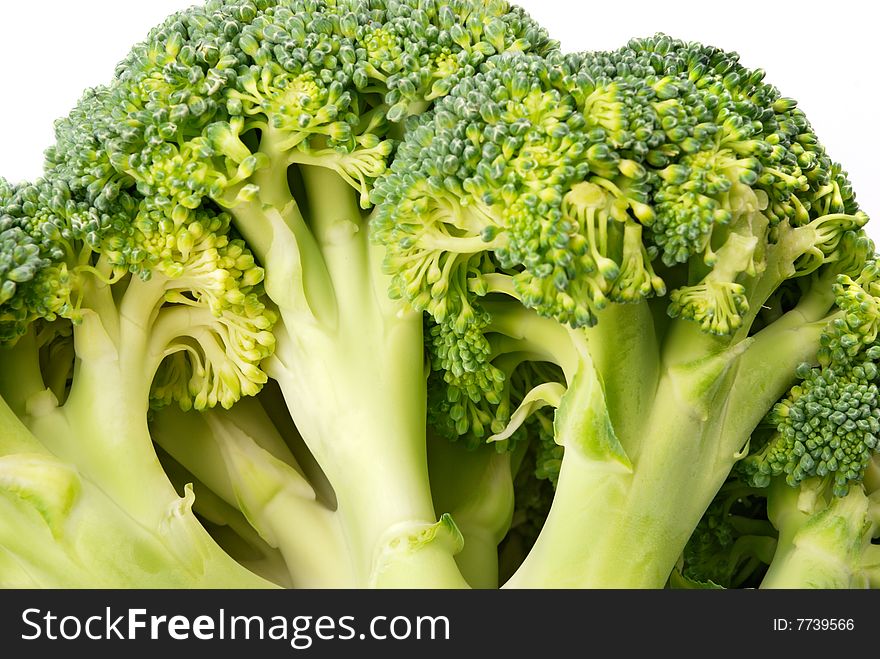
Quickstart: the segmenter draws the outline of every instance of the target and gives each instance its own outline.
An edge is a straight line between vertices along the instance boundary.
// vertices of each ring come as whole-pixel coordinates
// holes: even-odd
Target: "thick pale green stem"
[[[77,357],[73,384],[67,402],[60,408],[52,392],[31,393],[27,399],[25,421],[50,451],[63,460],[75,465],[132,516],[149,528],[159,528],[179,499],[164,474],[153,449],[147,426],[147,412],[152,375],[148,367],[157,360],[150,359],[146,348],[150,320],[161,298],[162,283],[133,279],[117,310],[110,288],[101,281],[87,279],[83,286],[83,321],[73,328]]]
[[[390,306],[388,294],[388,279],[381,272],[381,262],[375,263],[377,255],[369,242],[367,223],[363,217],[352,188],[332,170],[316,166],[300,168],[308,198],[308,213],[306,220],[319,250],[330,279],[337,306],[337,315],[341,322],[351,321],[356,315],[374,313],[374,307],[385,308]]]
[[[299,206],[293,196],[288,181],[289,154],[279,149],[277,145],[280,140],[271,127],[266,127],[259,148],[269,159],[269,166],[254,173],[253,183],[260,188],[257,196],[230,209],[239,230],[266,271],[265,278],[266,293],[278,307],[287,309],[288,314],[297,313],[321,323],[333,325],[336,308],[333,290],[324,260],[312,229],[307,225]],[[351,190],[343,182],[345,195],[350,196]]]
[[[270,368],[270,374],[278,380],[302,436],[333,486],[351,550],[358,562],[356,569],[360,584],[368,584],[376,556],[395,534],[410,525],[427,525],[436,520],[429,491],[425,449],[425,385],[422,370],[421,322],[417,317],[413,321],[374,325],[364,321],[337,339],[303,328],[287,344]],[[462,585],[451,552],[437,564],[429,560],[423,572],[415,569],[408,577],[410,586]]]
[[[283,588],[294,588],[287,564],[281,552],[267,544],[241,512],[221,499],[173,460],[169,458],[163,460],[163,465],[180,493],[186,484],[191,483],[195,497],[193,509],[216,542],[236,561],[252,572]]]
[[[590,351],[603,384],[609,413],[616,435],[631,458],[638,453],[638,446],[644,436],[643,428],[652,407],[659,377],[659,348],[652,315],[648,303],[644,302],[628,304],[613,304],[601,312],[596,326],[586,330]]]
[[[595,546],[594,527],[617,518],[617,510],[622,508],[633,478],[632,465],[619,443],[612,427],[600,381],[588,352],[581,349],[580,362],[557,411],[554,426],[557,443],[566,447],[553,503],[544,526],[534,546],[520,567],[505,586],[510,588],[567,587],[594,586],[595,575],[589,572]]]
[[[279,549],[284,556],[293,584],[297,587],[345,587],[353,584],[350,561],[345,551],[344,540],[336,515],[317,501],[314,492],[299,470],[294,459],[271,424],[264,416],[258,402],[250,399],[239,401],[230,411],[184,412],[172,408],[157,412],[152,425],[153,435],[161,447],[227,503],[241,511],[268,544]]]
[[[291,196],[288,204],[281,208],[262,203],[259,199],[236,206],[231,211],[236,221],[236,226],[254,248],[254,252],[265,269],[264,284],[267,296],[279,307],[286,310],[288,314],[298,313],[303,319],[332,325],[335,321],[336,307],[332,285],[319,249],[310,230],[305,224],[296,204]]]
[[[259,187],[258,197],[261,203],[280,209],[284,208],[293,199],[288,182],[287,170],[290,164],[290,154],[288,149],[282,148],[282,138],[279,131],[270,125],[266,125],[262,132],[259,149],[267,157],[269,162],[268,166],[257,170],[252,177],[252,182]]]
[[[661,369],[677,368],[681,365],[690,365],[697,361],[709,358],[722,352],[730,346],[732,342],[728,337],[718,336],[702,331],[698,323],[685,319],[674,319],[670,323],[664,337],[660,353]]]
[[[793,310],[756,335],[746,349],[737,366],[736,377],[728,391],[716,401],[718,413],[713,416],[714,434],[722,439],[723,443],[719,445],[717,470],[732,469],[733,455],[742,449],[752,432],[775,403],[792,385],[796,379],[794,371],[798,365],[804,362],[814,362],[826,322],[807,322],[799,310]]]
[[[488,330],[502,335],[514,341],[507,346],[511,350],[526,352],[532,355],[533,360],[553,363],[560,367],[568,378],[573,377],[579,365],[579,358],[575,343],[582,343],[585,347],[586,335],[577,330],[572,330],[552,319],[540,316],[535,312],[525,308],[517,301],[507,300],[503,301],[493,300],[485,302],[483,306],[491,314],[491,320]]]
[[[2,396],[0,396],[0,457],[20,453],[26,453],[43,452],[44,448]]]
[[[799,489],[787,486],[783,481],[779,480],[772,485],[768,497],[768,516],[780,532],[777,550],[760,588],[773,589],[793,589],[813,588],[820,589],[865,588],[870,585],[870,578],[863,566],[865,551],[871,547],[872,524],[869,514],[869,501],[860,487],[854,487],[846,497],[833,499],[827,508],[812,513],[802,501]]]
[[[185,526],[176,524],[157,529],[148,529],[123,511],[102,490],[86,480],[76,479],[76,496],[62,517],[46,519],[28,497],[4,492],[0,493],[0,584],[7,587],[75,588],[264,588],[272,586],[217,550],[207,534],[196,535]],[[190,548],[190,556],[183,556],[179,550],[184,546]],[[10,560],[8,565],[3,559],[4,554]],[[55,459],[47,457],[48,465]]]
[[[133,279],[118,304],[118,314],[112,315],[104,290],[96,290],[97,300],[86,294],[83,321],[74,328],[74,340],[78,357],[69,398],[61,408],[48,393],[40,399],[33,397],[29,402],[29,422],[34,433],[52,453],[65,462],[76,465],[82,475],[97,486],[142,527],[155,534],[165,551],[196,572],[214,569],[220,575],[228,569],[231,585],[235,585],[234,575],[243,570],[212,541],[190,510],[191,501],[178,496],[158,460],[147,425],[149,393],[153,375],[151,368],[160,362],[148,349],[150,329],[164,291],[164,283],[158,276],[150,282]]]
[[[459,442],[451,442],[446,438],[429,434],[429,462],[432,492],[437,510],[450,512],[464,539],[463,549],[456,557],[456,562],[471,588],[497,588],[499,575],[498,546],[510,529],[514,508],[513,473],[510,452],[498,453],[493,445],[484,445],[471,450]]]
[[[520,569],[508,583],[510,587],[661,588],[705,507],[702,503],[693,504],[693,492],[703,488],[706,478],[699,469],[701,420],[675,401],[671,388],[661,386],[656,409],[666,409],[668,416],[652,414],[648,425],[650,429],[634,471],[614,470],[570,447],[562,427],[557,430],[566,447],[551,511],[535,546]]]
[[[144,372],[146,364],[145,335],[139,327],[129,328],[135,336],[121,346],[114,343],[95,314],[87,313],[82,323],[74,329],[78,358],[70,395],[62,408],[56,408],[54,398],[39,401],[32,399],[29,411],[33,430],[56,455],[77,465],[132,515],[148,525],[157,525],[167,512],[155,502],[162,500],[169,504],[178,498],[163,472],[153,449],[147,426],[147,416],[151,375]],[[152,492],[150,497],[143,496],[145,491]]]
[[[241,567],[216,549],[208,536],[185,522],[186,518],[193,519],[188,507],[192,499],[177,499],[177,504],[168,508],[162,524],[150,528],[123,510],[115,498],[83,476],[65,460],[60,460],[49,452],[0,399],[0,584],[6,586],[64,588],[258,588],[270,585]],[[153,496],[139,479],[130,476],[130,488],[139,491],[145,499]],[[68,435],[67,441],[78,439]]]
[[[388,280],[381,270],[381,253],[369,245],[366,227],[352,190],[334,172],[317,167],[304,167],[302,173],[309,200],[307,222],[320,249],[332,286],[337,307],[333,322],[315,322],[292,309],[280,307],[287,336],[280,339],[275,358],[269,363],[270,375],[279,382],[293,418],[304,439],[334,487],[350,550],[357,558],[356,573],[359,584],[422,587],[457,587],[466,585],[454,563],[455,533],[447,522],[437,526],[428,484],[425,432],[425,385],[421,316],[388,299]]]
[[[717,470],[729,469],[732,452],[739,453],[748,437],[773,405],[794,384],[796,367],[802,363],[815,363],[822,335],[830,319],[827,315],[833,304],[833,291],[821,281],[807,293],[796,307],[740,345],[746,347],[737,366],[736,377],[722,398],[716,399],[715,404],[722,413],[713,415],[713,433],[725,440],[719,448]]]
[[[514,510],[514,492],[510,465],[509,454],[496,454],[490,464],[474,495],[451,513],[464,538],[463,550],[456,556],[456,561],[464,577],[472,588],[497,588],[499,571],[498,554],[499,545],[509,530]]]
[[[785,333],[786,343],[769,355],[762,353],[767,343],[749,340],[725,349],[714,339],[698,341],[696,346],[685,341],[687,327],[676,328],[667,346],[668,355],[638,449],[629,455],[633,462],[632,473],[609,471],[603,463],[569,448],[574,444],[570,428],[557,417],[557,440],[566,447],[554,501],[545,526],[534,549],[510,583],[512,587],[560,586],[662,588],[698,521],[724,481],[757,422],[790,385],[789,378],[805,353],[815,352],[820,334],[801,320],[776,330]],[[743,403],[747,411],[731,411],[741,396],[754,396],[757,388],[760,400]],[[587,406],[580,406],[581,414],[589,413]],[[711,346],[714,351],[699,354]]]

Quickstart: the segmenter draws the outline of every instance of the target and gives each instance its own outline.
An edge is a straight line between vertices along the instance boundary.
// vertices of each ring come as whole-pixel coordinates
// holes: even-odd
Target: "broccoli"
[[[372,197],[380,204],[373,225],[374,243],[385,246],[392,296],[406,300],[433,319],[427,337],[432,369],[429,417],[446,417],[445,432],[471,445],[490,440],[516,451],[516,429],[540,408],[554,409],[553,447],[544,443],[537,462],[543,477],[556,481],[552,506],[535,544],[507,585],[511,587],[663,587],[703,514],[742,454],[753,430],[794,381],[799,363],[819,360],[827,329],[849,312],[835,292],[839,279],[857,274],[874,250],[844,172],[828,158],[796,103],[763,81],[763,72],[743,68],[735,54],[658,35],[609,53],[497,56],[478,74],[464,80],[409,130],[388,172],[377,181]]]
[[[828,156],[801,109],[731,52],[658,34],[613,51],[566,54],[520,9],[502,0],[210,0],[169,17],[126,55],[107,84],[90,89],[56,128],[40,179],[0,186],[0,585],[136,587],[846,587],[879,585],[880,268],[846,172]]]
[[[841,276],[833,287],[840,316],[827,326],[823,334],[816,364],[803,363],[795,371],[797,382],[773,408],[752,435],[748,449],[700,523],[684,551],[680,575],[692,581],[734,587],[746,582],[765,588],[838,588],[877,587],[880,583],[880,555],[874,539],[879,536],[877,447],[880,418],[877,363],[880,353],[876,331],[879,305],[878,267],[872,259],[857,277]]]
[[[833,287],[840,314],[823,333],[817,364],[803,363],[796,372],[798,382],[767,416],[766,424],[755,433],[751,452],[737,467],[742,479],[759,488],[766,488],[767,516],[779,533],[778,547],[761,586],[767,588],[848,588],[880,585],[880,550],[871,541],[880,534],[880,508],[878,504],[877,451],[880,434],[880,394],[878,390],[880,347],[877,337],[880,306],[880,269],[873,259],[857,276],[841,276]]]
[[[232,407],[240,398],[255,395],[270,377],[279,384],[296,427],[332,488],[342,529],[352,585],[464,585],[453,556],[461,536],[448,516],[436,519],[428,479],[425,430],[425,387],[421,314],[388,296],[380,249],[368,240],[373,181],[382,174],[411,117],[423,113],[495,53],[552,51],[556,44],[520,10],[502,1],[459,0],[446,4],[413,0],[211,0],[170,17],[124,58],[110,84],[87,91],[76,108],[56,125],[56,144],[48,151],[45,179],[15,191],[3,211],[12,223],[11,244],[4,237],[2,332],[14,360],[35,368],[4,367],[4,374],[19,380],[32,372],[28,388],[2,393],[39,436],[56,438],[63,458],[79,461],[108,481],[107,491],[151,522],[162,517],[159,495],[143,496],[154,489],[176,498],[149,441],[148,411],[175,404],[185,411]],[[35,367],[35,344],[44,324],[60,318],[73,323],[74,376],[64,404],[55,404]],[[238,501],[264,535],[269,523],[250,507],[270,502]],[[227,474],[238,498],[241,493],[244,464]],[[274,466],[262,463],[245,467],[270,478]],[[249,440],[214,432],[220,443]],[[153,477],[135,476],[149,466]]]
[[[500,579],[499,546],[508,533],[514,517],[515,478],[517,472],[517,457],[510,452],[500,452],[491,446],[468,447],[450,442],[433,428],[429,428],[428,439],[429,474],[432,498],[436,507],[450,515],[463,538],[463,546],[454,558],[468,585],[473,588],[497,588]]]
[[[266,379],[258,364],[272,351],[274,314],[260,301],[262,272],[240,240],[229,239],[227,215],[202,213],[187,227],[158,221],[153,212],[126,194],[93,206],[51,173],[36,183],[13,186],[1,183],[0,233],[3,237],[3,302],[0,306],[0,335],[5,343],[0,390],[7,406],[55,459],[72,465],[136,523],[153,532],[196,573],[205,571],[203,561],[217,574],[238,569],[235,563],[213,544],[190,510],[192,496],[178,497],[156,457],[146,421],[155,380],[171,382],[173,359],[183,361],[182,368],[172,374],[184,395],[181,404],[229,404],[244,393],[255,393]],[[14,452],[7,454],[11,488],[27,477],[28,462],[16,463]]]

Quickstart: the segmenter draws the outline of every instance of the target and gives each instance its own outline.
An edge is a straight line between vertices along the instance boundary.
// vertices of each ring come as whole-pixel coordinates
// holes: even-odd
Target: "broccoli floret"
[[[377,181],[372,197],[380,203],[372,225],[374,242],[385,247],[391,293],[432,318],[426,339],[433,369],[430,417],[449,417],[444,427],[473,445],[488,439],[515,451],[514,431],[538,410],[555,410],[553,451],[544,450],[548,475],[559,474],[552,506],[539,538],[508,586],[663,586],[707,507],[735,464],[754,427],[794,381],[798,364],[821,358],[824,328],[842,312],[834,299],[837,277],[856,275],[874,250],[861,228],[866,222],[839,167],[830,161],[795,103],[764,82],[762,72],[742,68],[735,54],[658,35],[608,53],[497,56],[436,104],[435,112],[413,122],[388,171]],[[786,306],[775,318],[760,311],[775,297]]]
[[[242,243],[228,238],[228,215],[200,213],[188,225],[157,219],[146,203],[135,205],[133,197],[121,197],[98,208],[50,173],[46,178],[8,190],[0,214],[4,237],[15,242],[3,255],[18,263],[4,277],[15,285],[0,307],[0,332],[4,339],[4,367],[0,376],[0,392],[13,410],[56,458],[70,462],[137,522],[157,533],[166,525],[173,536],[205,533],[174,490],[158,463],[146,424],[155,373],[167,373],[165,362],[181,359],[173,398],[185,407],[229,406],[243,395],[255,394],[266,379],[258,364],[272,352],[274,313],[265,308],[261,290],[262,271]],[[207,537],[177,549],[198,566]],[[219,570],[231,560],[215,546],[208,545]],[[62,351],[53,355],[53,343]]]
[[[102,201],[100,209],[51,172],[42,180],[6,190],[0,211],[5,259],[16,265],[4,274],[9,294],[0,306],[0,332],[4,342],[0,395],[52,455],[75,466],[82,476],[104,491],[133,520],[161,537],[163,527],[174,528],[166,541],[177,542],[188,533],[193,535],[191,546],[167,551],[188,551],[188,560],[200,563],[199,552],[206,552],[220,574],[235,563],[211,542],[183,499],[178,496],[158,463],[146,422],[151,398],[173,399],[184,407],[230,406],[243,395],[255,395],[267,378],[258,365],[272,352],[274,313],[266,308],[261,288],[262,272],[240,240],[230,240],[226,214],[201,212],[185,223],[159,219],[146,201],[127,196]],[[177,365],[172,377],[169,362]]]
[[[738,472],[753,486],[766,489],[768,516],[779,532],[779,547],[761,586],[769,588],[834,588],[863,587],[880,583],[877,567],[880,554],[872,541],[879,534],[875,476],[880,432],[880,395],[878,391],[880,351],[877,334],[880,307],[877,265],[872,259],[856,277],[841,275],[834,287],[838,312],[823,334],[817,364],[803,363],[796,372],[798,381],[766,417],[764,425],[753,436],[750,454],[738,465]]]

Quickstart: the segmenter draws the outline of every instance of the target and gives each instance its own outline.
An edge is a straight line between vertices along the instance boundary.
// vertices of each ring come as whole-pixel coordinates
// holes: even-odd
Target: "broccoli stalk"
[[[610,430],[579,430],[588,408],[598,417],[607,409],[624,408],[634,400],[629,395],[616,407],[617,398],[596,394],[592,401],[575,401],[575,420],[569,421],[561,403],[555,421],[556,442],[567,449],[560,468],[555,498],[545,527],[520,571],[508,582],[512,588],[550,582],[565,585],[588,584],[593,587],[657,587],[663,583],[711,499],[724,482],[752,428],[787,387],[796,364],[816,353],[824,322],[802,324],[799,318],[781,338],[776,327],[769,339],[758,333],[748,346],[691,353],[702,337],[693,335],[679,352],[669,342],[661,357],[668,365],[656,381],[656,392],[635,435],[614,432],[615,424],[609,423]],[[573,575],[556,567],[576,563],[581,547],[589,547],[589,557],[583,560],[595,571]],[[622,447],[602,458],[594,444],[606,445],[612,436]],[[624,357],[612,366],[613,374],[645,372],[630,369],[630,360]],[[627,346],[606,333],[601,345]],[[609,571],[608,566],[626,565],[625,572]],[[674,363],[672,355],[684,356],[683,362]],[[601,314],[597,330],[605,320]],[[760,381],[760,391],[752,385]],[[571,520],[582,520],[573,526]]]
[[[276,239],[264,260],[268,272],[282,274],[280,281],[267,278],[267,291],[277,303],[283,328],[274,358],[265,365],[266,371],[279,384],[300,432],[334,488],[359,583],[414,585],[424,579],[436,580],[436,585],[454,583],[457,571],[452,556],[459,542],[454,533],[443,540],[444,525],[434,530],[435,518],[427,474],[421,317],[383,296],[388,284],[367,238],[366,228],[353,189],[330,169],[302,168],[308,200],[309,220],[308,229],[289,192],[285,204],[294,224],[313,234],[313,240],[278,252],[278,265],[271,255],[287,241]],[[291,249],[298,250],[302,273],[290,273]],[[416,549],[410,556],[382,553],[394,545]],[[437,541],[437,548],[419,545],[420,533]],[[248,214],[249,227],[259,226],[254,214]],[[317,298],[313,308],[309,304],[311,292]],[[388,561],[387,568],[373,562],[378,560]],[[293,282],[304,282],[298,291]],[[379,502],[374,495],[383,492]]]
[[[260,404],[256,399],[243,399],[229,410],[207,410],[201,413],[185,412],[173,406],[156,411],[150,426],[153,439],[206,489],[196,491],[197,497],[210,496],[244,516],[256,534],[269,546],[279,550],[288,573],[286,580],[295,587],[352,587],[355,583],[340,520],[327,503],[322,501],[301,467]]]
[[[190,487],[194,496],[193,510],[205,528],[225,552],[250,571],[278,586],[285,588],[294,588],[292,571],[288,566],[283,553],[265,540],[236,505],[229,504],[162,450],[158,450],[162,465],[180,495]]]
[[[497,588],[499,579],[499,545],[507,534],[511,524],[514,506],[513,455],[507,451],[500,452],[491,446],[482,446],[473,451],[450,442],[429,428],[428,451],[432,496],[437,509],[449,511],[463,537],[463,548],[456,556],[456,561],[462,574],[472,588]]]
[[[451,418],[449,435],[465,436],[467,442],[504,441],[515,450],[514,431],[541,406],[555,408],[554,436],[563,456],[544,450],[544,474],[557,482],[552,507],[539,537],[508,586],[663,587],[702,515],[740,457],[754,427],[792,383],[799,363],[816,360],[826,326],[841,316],[833,288],[839,274],[857,272],[874,247],[860,230],[867,218],[857,210],[843,174],[828,160],[795,104],[738,63],[735,55],[662,37],[636,41],[617,52],[540,58],[500,56],[438,103],[434,113],[411,128],[388,173],[377,182],[373,195],[381,203],[372,229],[376,243],[387,247],[386,270],[393,275],[391,292],[433,318],[428,340],[438,390],[429,394],[438,415]]]
[[[270,585],[229,558],[193,520],[191,509],[194,497],[189,486],[180,498],[160,500],[159,505],[166,504],[162,517],[152,528],[130,513],[110,494],[67,460],[59,458],[29,431],[4,400],[0,399],[0,566],[3,587],[202,588],[230,587],[257,588]],[[142,468],[138,474],[149,475],[149,468]]]
[[[279,383],[297,428],[334,489],[357,585],[464,586],[452,555],[460,548],[460,535],[448,515],[438,520],[430,498],[425,445],[425,383],[421,317],[402,302],[389,300],[380,251],[367,240],[373,180],[383,172],[408,116],[423,112],[495,52],[550,51],[555,45],[519,10],[499,0],[438,5],[408,0],[401,2],[314,3],[297,0],[268,1],[214,0],[176,15],[157,28],[122,63],[108,89],[90,94],[59,130],[59,142],[49,156],[51,168],[94,198],[135,193],[170,219],[186,224],[199,214],[225,208],[266,273],[265,292],[279,312],[274,356],[265,362],[266,372]]]
[[[835,589],[848,588],[876,588],[880,582],[880,552],[871,539],[877,536],[878,520],[878,503],[875,496],[868,495],[861,487],[854,487],[843,497],[828,495],[826,482],[805,483],[799,488],[793,488],[779,478],[768,490],[768,516],[779,532],[778,547],[760,587],[768,589],[803,588]]]

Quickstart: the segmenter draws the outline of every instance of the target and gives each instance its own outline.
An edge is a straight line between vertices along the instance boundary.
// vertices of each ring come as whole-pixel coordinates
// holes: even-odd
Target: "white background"
[[[520,4],[560,42],[566,51],[619,48],[632,36],[645,36],[661,31],[682,39],[697,40],[739,52],[745,65],[766,70],[768,79],[787,96],[797,98],[831,156],[847,168],[863,209],[878,220],[868,231],[880,244],[880,190],[877,173],[880,160],[880,95],[877,81],[880,68],[880,49],[874,5],[868,0],[782,2],[746,0],[715,2],[612,0],[576,2],[569,0],[518,0]],[[192,0],[150,0],[143,2],[100,0],[46,0],[30,2],[4,2],[0,14],[0,58],[3,82],[0,92],[0,123],[4,135],[0,152],[0,175],[15,181],[40,175],[43,150],[52,143],[52,121],[68,112],[84,88],[109,81],[115,65],[131,47],[168,14],[192,4]]]

